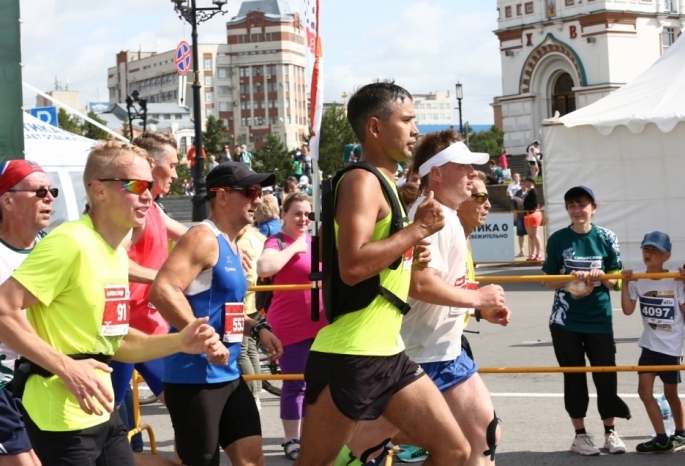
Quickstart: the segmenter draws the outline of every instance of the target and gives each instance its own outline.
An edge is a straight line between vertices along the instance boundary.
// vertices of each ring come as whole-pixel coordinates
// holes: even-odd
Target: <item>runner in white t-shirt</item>
[[[421,366],[441,391],[460,426],[470,447],[469,465],[493,464],[499,430],[487,389],[476,373],[477,367],[462,348],[462,332],[470,315],[475,314],[477,320],[484,319],[504,325],[508,323],[510,312],[505,306],[504,291],[500,286],[492,285],[477,289],[477,283],[467,281],[467,263],[468,251],[464,230],[457,215],[458,205],[470,199],[477,173],[470,164],[486,162],[488,154],[471,153],[453,129],[425,136],[415,151],[414,158],[424,192],[433,191],[435,199],[441,204],[445,219],[445,226],[441,231],[428,238],[431,260],[426,269],[413,268],[408,304],[413,308],[404,318],[401,333],[407,355]],[[364,450],[397,432],[387,420],[382,418],[361,427],[349,447],[357,458]],[[397,458],[409,462],[422,461],[428,454],[419,446],[407,445]],[[487,419],[473,419],[474,412],[481,413],[483,395],[487,400]],[[394,444],[413,444],[412,440],[401,433],[392,438]],[[424,200],[420,197],[414,205],[418,205]],[[414,212],[413,208],[409,213],[410,220]]]
[[[51,187],[51,181],[39,165],[34,162],[19,159],[7,161],[0,165],[0,283],[5,282],[24,260],[39,240],[45,236],[43,229],[48,226],[53,202],[58,195],[58,190]],[[21,402],[5,387],[13,378],[14,361],[18,357],[17,353],[0,343],[0,386],[0,464],[16,464],[24,466],[39,466],[40,462],[32,449],[20,410]],[[10,456],[8,463],[2,460]]]

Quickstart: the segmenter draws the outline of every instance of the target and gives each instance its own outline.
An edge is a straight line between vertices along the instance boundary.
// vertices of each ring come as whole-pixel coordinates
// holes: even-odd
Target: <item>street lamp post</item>
[[[464,139],[462,120],[462,103],[461,103],[463,96],[463,91],[462,84],[458,82],[455,86],[456,88],[456,97],[458,102],[459,122],[459,130],[460,134]]]
[[[138,90],[135,90],[125,99],[129,123],[129,139],[132,141],[134,137],[133,130],[133,119],[139,119],[142,121],[143,132],[146,132],[147,116],[147,102],[145,98],[140,99]],[[138,103],[139,109],[134,105]]]
[[[194,180],[195,194],[193,198],[193,204],[192,221],[201,221],[207,218],[207,210],[204,200],[206,193],[205,166],[205,160],[202,149],[202,120],[200,94],[201,85],[200,80],[197,25],[208,20],[218,13],[225,14],[222,8],[228,0],[211,0],[214,6],[198,8],[195,0],[171,0],[174,5],[174,10],[179,14],[179,18],[186,20],[191,26],[193,72],[194,80],[192,85],[193,91],[193,107],[195,138],[194,142],[195,152],[195,173]]]

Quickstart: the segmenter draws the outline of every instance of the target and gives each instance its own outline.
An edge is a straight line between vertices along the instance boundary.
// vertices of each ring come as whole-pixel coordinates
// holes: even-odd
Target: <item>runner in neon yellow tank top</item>
[[[152,200],[149,190],[152,185],[150,167],[146,151],[118,142],[107,142],[93,148],[86,164],[84,178],[91,208],[89,214],[78,221],[62,224],[38,244],[29,256],[0,288],[0,341],[26,358],[18,366],[12,388],[21,386],[19,375],[27,373],[24,396],[27,415],[24,419],[31,443],[43,466],[59,464],[90,465],[108,458],[103,464],[130,466],[135,464],[127,437],[127,432],[112,405],[110,368],[104,363],[112,358],[125,362],[135,362],[162,357],[180,351],[206,354],[219,365],[226,360],[213,328],[198,319],[181,334],[150,337],[128,328],[128,260],[121,244],[133,228],[144,223],[146,212]],[[28,308],[29,327],[21,308]]]
[[[463,464],[467,457],[460,449],[461,433],[436,387],[404,353],[398,333],[401,316],[399,310],[383,298],[376,298],[367,308],[338,318],[320,332],[312,348],[305,372],[307,411],[297,466],[316,466],[333,463],[344,444],[353,434],[359,421],[376,419],[381,415],[426,444],[436,453],[424,464]],[[400,300],[409,294],[404,269],[393,274],[384,271],[394,262],[444,225],[444,214],[431,195],[418,207],[413,224],[388,237],[385,222],[391,211],[378,179],[373,173],[361,169],[352,171],[339,183],[335,219],[338,229],[338,254],[340,277],[346,285],[351,286],[382,273],[382,286],[394,287]],[[410,159],[417,134],[411,94],[392,82],[378,82],[361,87],[349,100],[347,117],[361,144],[365,162],[375,167],[391,180],[398,163]],[[424,267],[428,259],[425,249],[414,252],[415,266]],[[378,445],[360,459],[366,461],[377,456],[383,445]],[[367,333],[368,326],[376,330]]]

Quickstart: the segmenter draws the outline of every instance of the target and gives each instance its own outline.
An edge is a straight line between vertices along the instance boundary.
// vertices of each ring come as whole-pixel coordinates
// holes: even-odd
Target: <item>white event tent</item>
[[[658,230],[668,233],[673,241],[673,254],[667,265],[672,271],[685,261],[685,38],[675,42],[654,65],[634,80],[601,100],[562,117],[545,120],[542,127],[542,145],[544,152],[544,188],[548,235],[570,224],[564,205],[563,194],[575,185],[585,185],[593,190],[599,204],[594,223],[616,232],[619,240],[624,268],[644,269],[640,249],[641,240],[647,231]]]
[[[83,211],[85,204],[85,190],[82,179],[86,160],[90,150],[98,141],[93,140],[65,131],[40,120],[24,112],[24,129],[25,159],[34,161],[41,165],[51,179],[52,186],[57,188],[61,191],[53,204],[53,212],[51,218],[51,226],[56,226],[65,221],[77,219]]]

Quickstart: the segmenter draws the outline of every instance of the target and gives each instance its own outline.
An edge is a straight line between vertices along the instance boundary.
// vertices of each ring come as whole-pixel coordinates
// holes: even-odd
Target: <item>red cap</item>
[[[21,159],[13,159],[0,164],[0,195],[4,194],[14,187],[22,180],[29,175],[35,172],[44,172],[42,168],[35,162]]]

